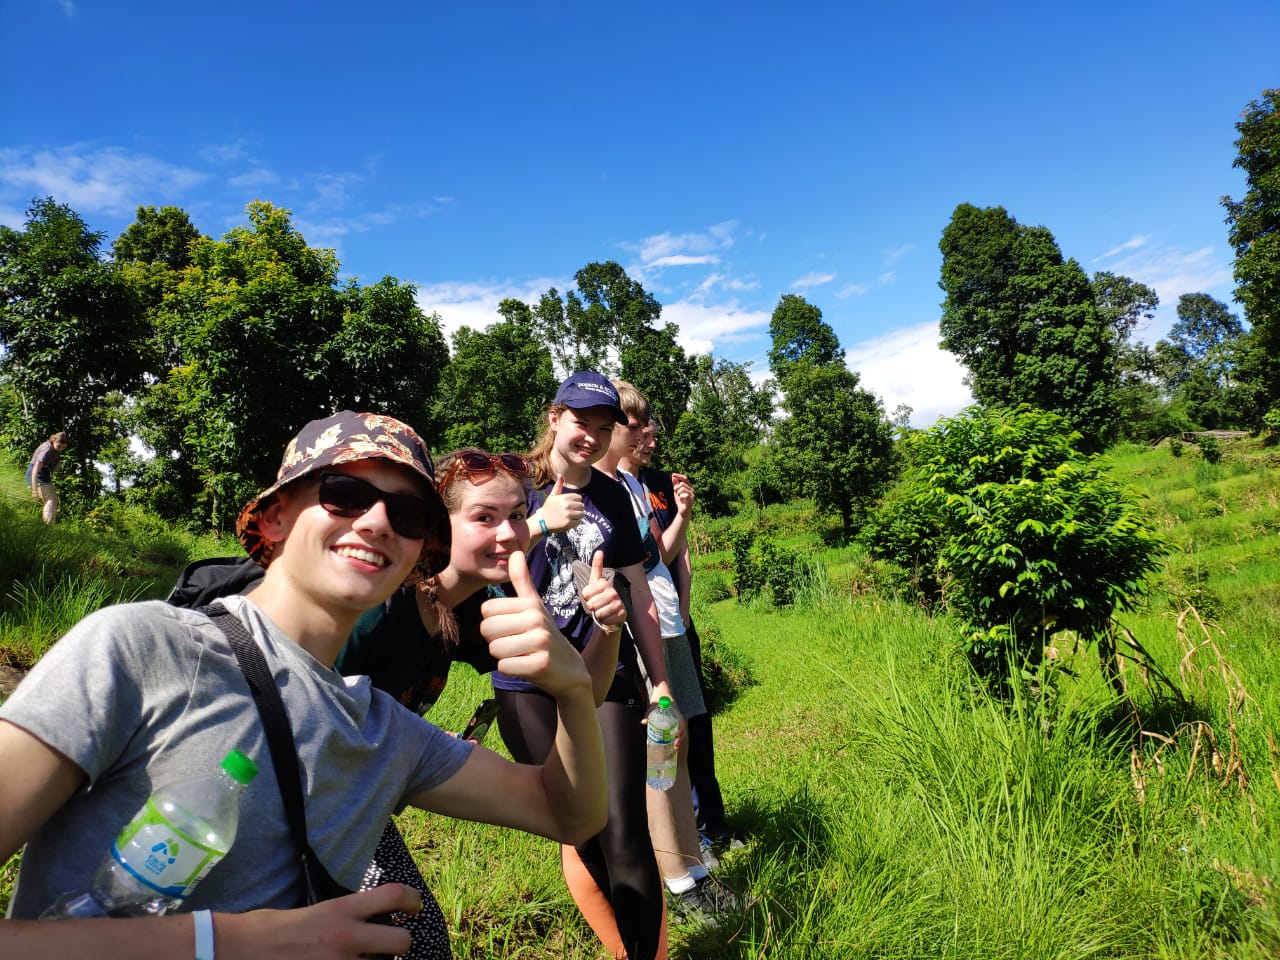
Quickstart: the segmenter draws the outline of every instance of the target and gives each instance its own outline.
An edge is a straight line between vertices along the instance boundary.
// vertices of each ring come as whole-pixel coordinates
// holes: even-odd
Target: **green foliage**
[[[1118,382],[1115,366],[1115,325],[1126,322],[1137,299],[1117,295],[1117,309],[1100,310],[1088,278],[1075,260],[1064,259],[1049,229],[1021,225],[998,206],[983,209],[960,203],[943,233],[940,245],[943,256],[941,286],[946,294],[940,326],[943,347],[957,355],[969,372],[969,383],[977,401],[990,406],[1014,406],[1024,403],[1060,413],[1081,434],[1090,449],[1100,450],[1116,432],[1114,393]]]
[[[835,331],[822,319],[822,312],[799,295],[785,293],[771,315],[770,328],[771,345],[768,356],[770,369],[780,382],[801,362],[820,367],[842,362],[843,356]]]
[[[791,606],[811,580],[826,575],[819,567],[815,570],[814,562],[803,557],[797,551],[781,546],[769,537],[759,536],[748,530],[735,530],[730,537],[733,560],[733,575],[739,603],[746,603],[758,598],[775,607]]]
[[[549,351],[535,340],[528,326],[503,321],[479,332],[464,326],[453,334],[453,356],[443,375],[438,402],[438,418],[443,427],[442,452],[466,446],[475,446],[500,452],[528,450],[532,446],[539,416],[553,397],[557,385]]]
[[[1229,240],[1236,252],[1234,271],[1236,282],[1235,299],[1241,303],[1251,328],[1237,356],[1237,375],[1249,394],[1247,413],[1254,424],[1280,399],[1280,88],[1265,90],[1260,98],[1249,103],[1236,128],[1240,135],[1235,142],[1238,153],[1233,165],[1245,172],[1246,192],[1239,201],[1223,196],[1229,228]]]
[[[772,420],[772,393],[768,385],[757,387],[750,380],[750,364],[740,364],[704,355],[694,358],[695,372],[688,410],[682,414],[669,441],[660,440],[656,449],[661,462],[689,476],[697,492],[699,508],[713,517],[728,514],[732,501],[743,494],[742,483],[747,454],[759,443]]]
[[[879,398],[859,386],[859,377],[840,362],[824,366],[812,366],[803,360],[792,367],[782,384],[787,416],[779,421],[768,455],[776,468],[784,463],[789,492],[811,497],[820,508],[839,514],[845,538],[851,537],[857,522],[881,492],[891,483],[896,471],[892,425],[886,419]]]
[[[148,331],[135,290],[115,265],[99,260],[102,235],[91,231],[75,211],[48,198],[31,202],[23,231],[0,226],[0,375],[4,380],[3,436],[10,450],[24,458],[53,432],[67,431],[72,441],[56,481],[61,498],[73,514],[98,495],[100,480],[94,464],[104,441],[99,424],[108,395],[138,388],[149,365]]]
[[[1220,442],[1214,436],[1201,436],[1197,441],[1202,457],[1206,463],[1216,465],[1220,463],[1222,458],[1222,450]]]
[[[972,408],[912,438],[915,464],[897,497],[876,522],[866,542],[873,555],[911,569],[933,570],[949,605],[965,620],[965,643],[969,658],[981,676],[1004,679],[1010,662],[1037,664],[1050,637],[1067,629],[1089,642],[1106,633],[1116,610],[1130,609],[1146,588],[1144,579],[1156,570],[1164,546],[1128,494],[1105,474],[1097,458],[1080,452],[1078,438],[1060,416],[1023,406],[1014,410]],[[919,574],[922,591],[934,582]]]

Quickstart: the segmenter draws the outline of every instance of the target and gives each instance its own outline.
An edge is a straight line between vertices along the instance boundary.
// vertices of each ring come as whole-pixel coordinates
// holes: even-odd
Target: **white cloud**
[[[159,203],[177,198],[190,188],[209,178],[202,172],[151,157],[129,153],[119,148],[94,148],[77,144],[57,149],[32,151],[16,148],[0,149],[0,182],[13,191],[25,191],[29,196],[48,195],[82,213],[131,214],[140,203]]]
[[[771,315],[769,311],[741,309],[734,300],[726,304],[707,304],[688,299],[663,305],[662,321],[675,323],[679,331],[677,340],[688,352],[705,353],[724,345],[744,342],[756,339],[767,330]]]
[[[647,237],[637,246],[624,244],[624,249],[636,250],[644,269],[668,265],[660,262],[673,257],[706,255],[731,247],[734,242],[734,234],[738,221],[730,220],[716,224],[701,232],[663,233]]]
[[[790,285],[791,288],[800,289],[806,289],[830,283],[834,280],[836,275],[833,273],[820,273],[815,271],[793,281]]]
[[[698,255],[676,254],[659,258],[645,265],[651,268],[656,268],[672,266],[682,266],[706,264],[714,264],[719,262],[719,257],[714,255]]]
[[[1151,235],[1135,235],[1122,244],[1111,249],[1099,257],[1095,258],[1092,262],[1096,262],[1113,257],[1127,250],[1131,250],[1140,248],[1146,245],[1151,239]]]
[[[280,183],[280,177],[274,171],[261,167],[259,167],[239,175],[228,178],[226,182],[227,186],[234,190],[241,191],[251,191],[266,186],[271,186]]]
[[[1107,265],[1110,272],[1129,277],[1153,288],[1159,297],[1160,305],[1155,318],[1147,328],[1135,331],[1137,338],[1152,344],[1166,335],[1176,320],[1177,300],[1185,293],[1205,292],[1229,302],[1231,294],[1229,287],[1233,277],[1231,264],[1225,252],[1210,246],[1191,251],[1169,246],[1147,246],[1147,237],[1137,237],[1115,250],[1130,249],[1136,251]]]
[[[854,283],[844,286],[836,295],[838,299],[846,299],[853,296],[860,296],[865,295],[868,291],[867,285]]]
[[[562,279],[541,278],[518,285],[508,282],[439,282],[420,285],[417,296],[417,304],[427,314],[435,313],[439,315],[442,327],[447,337],[463,325],[476,330],[484,329],[501,319],[497,308],[502,299],[512,298],[532,304],[551,287],[562,289],[572,284]]]
[[[888,414],[903,402],[912,408],[911,425],[926,429],[940,417],[953,415],[974,401],[963,381],[966,371],[955,356],[938,346],[940,335],[937,322],[929,322],[905,328],[853,345],[845,354],[847,366],[860,375],[862,386],[881,397]]]
[[[886,267],[892,266],[903,257],[915,249],[915,245],[909,243],[887,250],[885,253],[884,262]]]
[[[897,273],[891,269],[880,274],[877,280],[877,284],[880,286],[888,285],[893,283]]]

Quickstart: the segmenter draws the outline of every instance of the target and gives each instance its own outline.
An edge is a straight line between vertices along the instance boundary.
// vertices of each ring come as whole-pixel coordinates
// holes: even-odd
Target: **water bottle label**
[[[207,873],[222,855],[222,851],[202,844],[171,824],[149,799],[146,805],[124,829],[113,844],[111,852],[116,861],[136,879],[161,895],[181,897]]]
[[[673,727],[669,728],[663,728],[656,726],[652,722],[647,725],[647,737],[650,742],[657,744],[665,745],[674,744],[676,737],[677,729]]]

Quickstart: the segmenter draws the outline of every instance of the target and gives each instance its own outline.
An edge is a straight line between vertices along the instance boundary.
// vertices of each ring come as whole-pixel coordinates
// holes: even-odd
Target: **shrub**
[[[1145,591],[1145,577],[1155,571],[1165,547],[1141,515],[1132,497],[1103,473],[1099,458],[1079,450],[1079,438],[1059,416],[1025,406],[1010,410],[973,407],[910,439],[921,448],[899,504],[879,519],[879,537],[870,538],[869,547],[877,558],[934,571],[947,586],[947,600],[965,620],[965,652],[981,677],[1002,682],[1010,680],[1010,663],[1039,664],[1049,636],[1068,629],[1089,642],[1105,634],[1116,609],[1129,609]]]
[[[1222,456],[1222,450],[1220,442],[1214,436],[1204,436],[1198,439],[1198,444],[1204,461],[1212,465],[1216,465],[1220,463]]]

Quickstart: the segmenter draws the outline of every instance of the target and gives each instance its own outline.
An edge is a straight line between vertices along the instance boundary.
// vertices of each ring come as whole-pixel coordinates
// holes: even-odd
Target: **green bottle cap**
[[[248,756],[238,750],[232,750],[222,762],[221,767],[232,778],[243,785],[248,785],[256,776],[258,772],[258,767]]]
[[[660,696],[658,703],[659,707],[664,710],[668,710],[671,705],[671,701],[669,697],[665,696]]]

